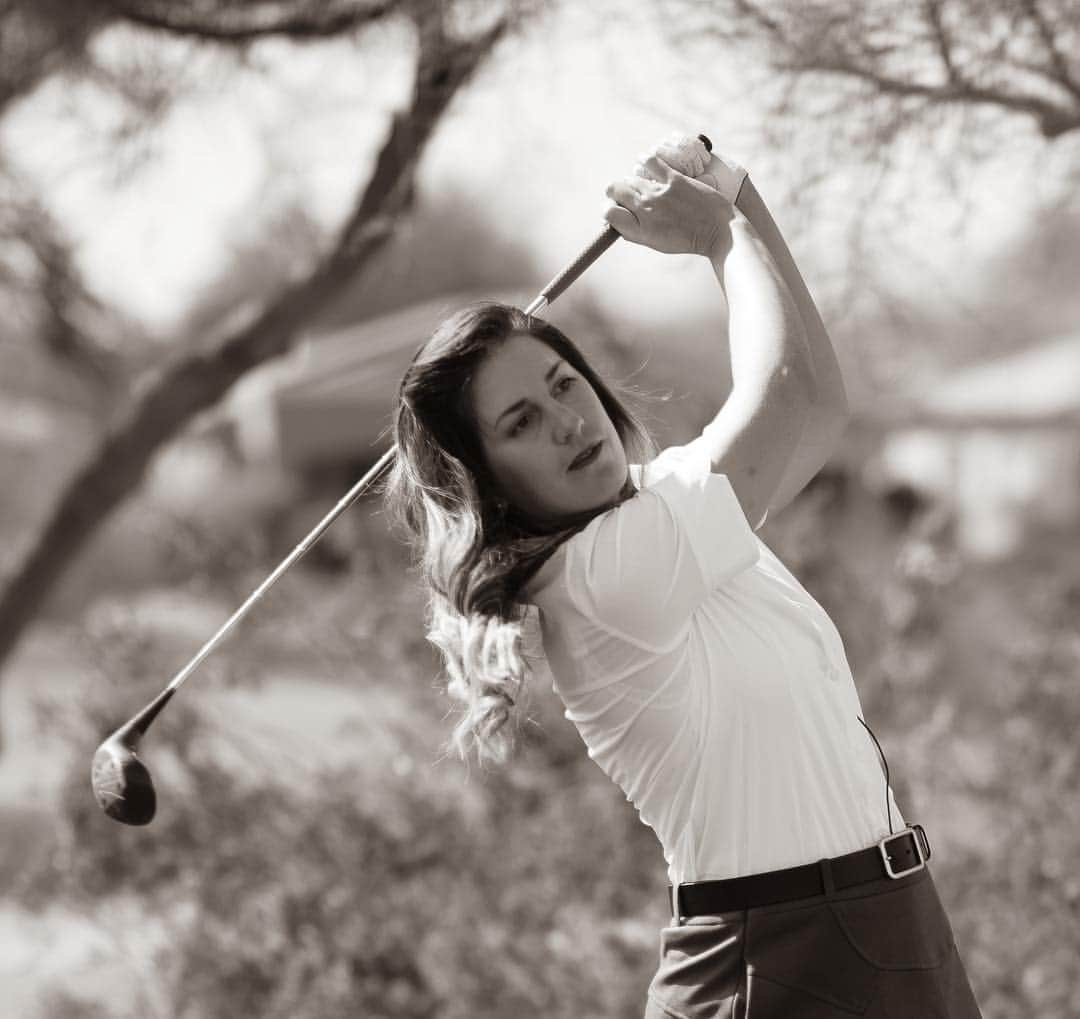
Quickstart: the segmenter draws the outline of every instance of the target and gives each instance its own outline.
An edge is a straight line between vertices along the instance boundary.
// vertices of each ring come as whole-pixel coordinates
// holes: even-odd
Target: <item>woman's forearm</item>
[[[781,274],[801,318],[812,362],[815,385],[814,402],[819,406],[829,408],[846,415],[848,411],[847,397],[840,368],[830,338],[813,299],[799,271],[784,239],[765,203],[748,176],[743,182],[735,204],[752,226]]]
[[[729,339],[733,390],[750,396],[763,392],[776,374],[790,375],[801,380],[810,394],[814,390],[813,367],[802,317],[777,263],[753,224],[737,212],[730,225],[730,240],[711,256],[712,265],[727,298]]]

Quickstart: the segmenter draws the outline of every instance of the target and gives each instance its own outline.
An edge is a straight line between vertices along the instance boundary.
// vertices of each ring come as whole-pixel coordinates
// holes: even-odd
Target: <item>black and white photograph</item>
[[[1080,124],[1080,8],[1068,0],[0,0],[0,1019],[1076,1019],[1080,1014]]]

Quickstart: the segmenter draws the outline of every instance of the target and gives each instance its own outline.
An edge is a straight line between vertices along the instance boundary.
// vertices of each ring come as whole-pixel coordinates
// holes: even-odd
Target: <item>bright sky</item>
[[[31,179],[36,180],[77,244],[79,261],[93,289],[153,330],[168,330],[202,286],[223,269],[231,243],[254,235],[267,210],[297,196],[328,227],[340,221],[383,133],[387,112],[402,103],[413,47],[405,30],[381,29],[381,37],[361,52],[340,42],[300,49],[275,41],[256,48],[255,58],[274,73],[230,72],[185,45],[177,45],[173,62],[199,87],[173,110],[154,138],[149,157],[117,181],[124,160],[101,146],[102,128],[116,123],[122,111],[98,94],[54,81],[5,119],[5,149]],[[631,5],[615,20],[575,6],[506,46],[502,60],[457,101],[430,148],[423,170],[428,180],[455,178],[493,214],[529,233],[540,257],[556,271],[601,226],[606,182],[629,171],[638,152],[673,130],[708,131],[720,147],[753,168],[761,192],[789,184],[774,175],[800,169],[762,153],[750,95],[740,102],[739,67],[707,68],[710,92],[688,87],[696,71],[656,41],[657,27],[648,5]],[[716,301],[709,269],[702,260],[666,257],[622,244],[590,270],[588,281],[608,303],[644,319]],[[936,214],[932,198],[913,206],[909,223],[915,248],[946,263],[964,243],[964,264],[1024,225],[1020,169],[1004,161],[972,179],[969,191],[975,209],[966,236],[953,240],[932,236]],[[131,36],[118,32],[99,41],[105,47],[131,47]],[[819,257],[830,248],[827,230],[821,234]]]

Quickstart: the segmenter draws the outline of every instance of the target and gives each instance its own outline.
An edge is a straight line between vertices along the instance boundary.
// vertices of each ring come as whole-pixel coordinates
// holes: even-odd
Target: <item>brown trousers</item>
[[[660,965],[650,985],[645,1019],[843,1019],[857,1015],[872,1019],[982,1019],[956,947],[953,933],[928,869],[897,880],[886,878],[812,898],[685,920],[683,924],[661,930]]]

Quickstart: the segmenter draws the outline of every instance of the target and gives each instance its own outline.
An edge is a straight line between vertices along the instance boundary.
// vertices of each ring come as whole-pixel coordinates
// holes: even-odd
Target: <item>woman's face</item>
[[[485,357],[471,382],[470,397],[483,448],[503,498],[522,511],[546,523],[614,502],[627,481],[628,467],[625,451],[616,429],[590,383],[552,348],[531,335],[515,333]],[[573,460],[599,442],[599,451],[585,463],[574,468]]]

